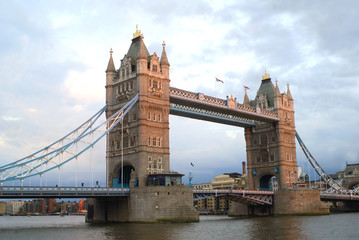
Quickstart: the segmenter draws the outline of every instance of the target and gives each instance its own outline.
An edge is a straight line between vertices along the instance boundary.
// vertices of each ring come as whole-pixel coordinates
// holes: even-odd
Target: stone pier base
[[[274,197],[274,214],[277,215],[323,215],[330,214],[329,209],[324,203],[320,201],[320,195],[318,190],[281,190],[275,192]]]
[[[194,222],[199,221],[199,216],[198,212],[193,206],[193,189],[187,186],[150,186],[148,187],[139,187],[130,189],[130,196],[126,198],[98,198],[88,199],[88,212],[86,218],[86,222]]]
[[[232,217],[247,216],[266,216],[273,215],[273,207],[267,206],[249,206],[245,204],[231,201],[231,205],[230,208],[228,212],[228,216]]]
[[[254,216],[277,215],[323,215],[330,214],[329,208],[320,200],[320,195],[318,190],[281,190],[275,192],[274,197],[274,207],[268,207],[248,206],[245,204],[240,203],[232,202],[228,214],[230,216]]]

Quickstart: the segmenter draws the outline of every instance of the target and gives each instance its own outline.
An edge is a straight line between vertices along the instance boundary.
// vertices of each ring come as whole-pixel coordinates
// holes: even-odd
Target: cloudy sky
[[[232,94],[242,103],[244,94],[243,86],[249,86],[249,99],[254,98],[266,68],[272,79],[278,79],[280,90],[284,92],[288,82],[295,102],[296,128],[310,150],[328,174],[344,169],[346,162],[351,163],[359,162],[359,144],[357,138],[359,134],[359,27],[359,3],[355,1],[252,1],[97,1],[14,1],[0,1],[0,165],[5,164],[25,156],[45,146],[75,128],[105,104],[105,71],[109,57],[109,50],[113,47],[116,69],[131,43],[132,36],[138,24],[149,52],[160,54],[162,41],[166,42],[167,55],[171,66],[170,72],[171,86],[222,98]],[[243,129],[172,116],[170,120],[171,169],[186,174],[185,183],[189,172],[193,173],[193,182],[208,182],[220,173],[232,171],[241,172],[241,162],[246,159]],[[103,142],[96,146],[94,178],[105,184],[105,151]],[[302,153],[297,149],[298,165],[308,168]],[[215,84],[216,77],[223,80],[224,84]],[[57,179],[57,173],[48,177]]]

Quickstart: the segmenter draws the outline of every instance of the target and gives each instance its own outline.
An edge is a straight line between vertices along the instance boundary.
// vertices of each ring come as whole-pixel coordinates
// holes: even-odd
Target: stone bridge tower
[[[297,180],[297,168],[296,153],[295,136],[296,132],[295,128],[293,100],[288,84],[287,92],[281,94],[278,87],[277,80],[275,87],[271,80],[270,75],[265,72],[259,89],[257,93],[256,97],[253,101],[249,101],[246,93],[245,95],[244,104],[251,105],[259,111],[262,109],[272,111],[277,113],[280,121],[275,123],[259,123],[254,127],[245,129],[246,148],[247,154],[248,174],[249,184],[251,189],[279,189],[283,190],[293,188]]]
[[[170,65],[168,61],[165,49],[165,43],[163,43],[163,49],[160,59],[155,52],[151,56],[145,45],[141,32],[136,29],[136,33],[133,36],[132,42],[127,53],[121,61],[120,67],[116,71],[111,51],[110,58],[106,72],[107,79],[106,88],[106,100],[108,107],[107,118],[116,112],[139,92],[139,100],[126,116],[123,123],[123,132],[120,124],[109,133],[107,140],[107,149],[106,153],[107,169],[107,186],[122,187],[122,172],[124,188],[129,186],[131,173],[133,170],[136,179],[134,184],[138,186],[146,186],[147,176],[149,174],[169,172],[169,95],[169,69]]]

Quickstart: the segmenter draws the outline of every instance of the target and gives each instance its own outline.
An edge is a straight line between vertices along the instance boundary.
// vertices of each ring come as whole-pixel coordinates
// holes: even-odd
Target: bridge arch
[[[135,171],[135,167],[131,164],[127,162],[124,162],[123,165],[123,179],[122,176],[122,164],[118,164],[113,172],[113,176],[112,187],[122,187],[122,178],[123,180],[123,186],[124,188],[128,188],[130,187],[131,177],[131,173]]]
[[[267,190],[272,191],[278,188],[278,184],[276,176],[271,174],[266,174],[268,175],[263,175],[260,179],[260,190]]]

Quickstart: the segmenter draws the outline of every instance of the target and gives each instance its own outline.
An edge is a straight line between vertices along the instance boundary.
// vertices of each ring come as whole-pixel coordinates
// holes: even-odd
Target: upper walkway
[[[270,123],[280,121],[277,113],[257,108],[237,103],[236,100],[231,97],[226,100],[207,96],[201,93],[196,93],[176,88],[170,88],[170,114],[202,120],[243,127],[251,127],[256,125],[256,122],[266,122]]]

